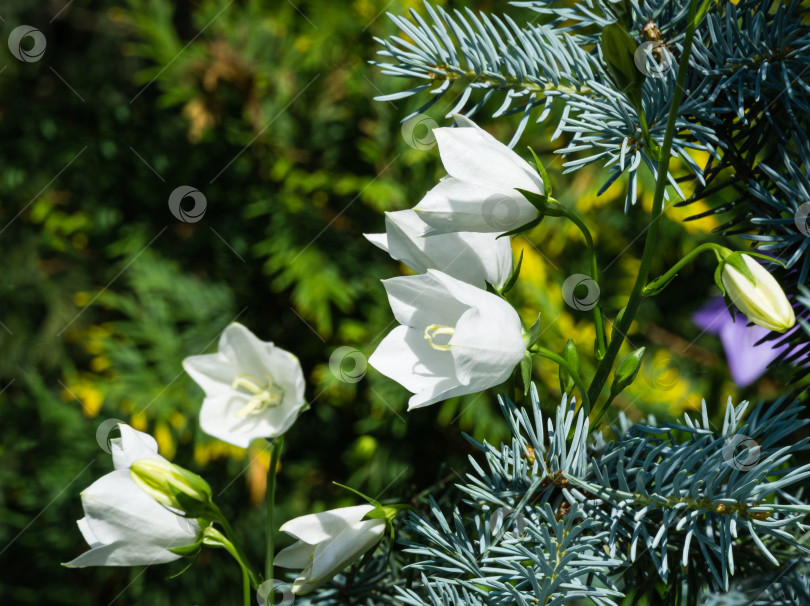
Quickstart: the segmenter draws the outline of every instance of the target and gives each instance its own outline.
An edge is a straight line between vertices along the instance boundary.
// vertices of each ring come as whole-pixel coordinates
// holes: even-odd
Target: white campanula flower
[[[415,208],[421,219],[431,227],[431,233],[475,232],[504,233],[523,226],[539,217],[539,212],[516,188],[539,194],[545,193],[541,176],[520,156],[464,116],[455,116],[458,128],[445,127],[434,129],[442,161],[448,176],[425,195]]]
[[[206,393],[200,414],[200,425],[204,432],[229,443],[246,449],[254,438],[274,439],[282,435],[291,427],[306,404],[304,399],[305,381],[299,361],[294,355],[268,342],[263,342],[241,324],[233,323],[225,329],[220,339],[217,353],[187,357],[182,366]]]
[[[435,269],[481,288],[486,288],[486,282],[500,289],[506,282],[512,270],[512,254],[508,237],[499,238],[493,233],[458,232],[424,236],[430,228],[413,209],[386,213],[386,234],[367,234],[366,238],[417,273],[423,273],[429,269]]]
[[[793,309],[783,290],[777,281],[763,266],[748,255],[740,254],[742,259],[754,278],[753,282],[730,263],[724,261],[721,272],[721,281],[727,295],[731,300],[753,323],[773,331],[784,332],[794,326],[796,321]]]
[[[169,550],[196,544],[203,538],[200,526],[195,520],[185,518],[164,507],[138,487],[131,477],[129,467],[137,460],[147,459],[165,461],[157,452],[157,444],[151,436],[135,430],[126,424],[120,424],[121,437],[110,441],[115,470],[99,479],[82,492],[81,497],[85,517],[78,521],[78,527],[91,549],[64,565],[68,567],[113,566],[137,566],[171,562],[182,557]]]
[[[415,394],[409,400],[409,409],[426,406],[452,397],[481,391],[504,382],[524,356],[526,350],[520,318],[515,310],[502,298],[435,270],[428,270],[427,274],[383,280],[394,315],[401,325],[393,330],[385,337],[369,360],[370,364],[383,374],[393,379]]]
[[[282,524],[280,530],[299,540],[295,544],[280,551],[275,558],[275,564],[282,567],[302,570],[293,585],[293,594],[305,595],[328,581],[379,543],[386,528],[386,522],[380,519],[362,520],[363,517],[375,508],[371,505],[352,506],[299,517]]]

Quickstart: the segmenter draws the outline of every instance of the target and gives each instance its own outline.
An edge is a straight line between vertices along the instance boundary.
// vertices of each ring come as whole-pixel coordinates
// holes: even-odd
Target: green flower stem
[[[725,247],[712,243],[706,243],[697,247],[691,251],[675,264],[669,271],[652,281],[643,288],[641,292],[641,296],[651,296],[660,292],[677,274],[677,273],[695,257],[703,252],[711,250],[717,254],[721,249],[725,249]]]
[[[585,239],[590,260],[590,277],[593,281],[598,283],[598,267],[593,239],[590,231],[579,214],[572,210],[559,205],[562,214],[578,227]],[[601,306],[598,303],[593,309],[596,334],[595,353],[598,360],[600,360],[604,357],[606,350],[606,337]]]
[[[567,372],[580,392],[582,399],[582,405],[584,406],[586,414],[590,414],[590,401],[587,390],[584,383],[576,370],[569,365],[567,360],[554,352],[538,346],[534,346],[529,351],[532,353],[551,360],[555,362]]]
[[[711,4],[712,0],[703,0],[702,5],[698,9],[695,15],[694,20],[694,24],[695,30],[707,11]]]
[[[660,162],[661,156],[661,150],[652,138],[649,129],[645,114],[642,107],[637,107],[640,126],[645,144],[653,156],[656,161]]]
[[[208,545],[222,547],[228,551],[241,567],[243,572],[243,578],[247,576],[248,585],[258,589],[259,581],[247,558],[236,540],[231,526],[220,512],[219,517],[216,521],[222,525],[225,532],[225,536],[212,526],[206,529],[204,543]]]
[[[611,393],[606,402],[599,409],[598,413],[596,413],[593,419],[590,423],[590,431],[596,431],[602,418],[618,394]]]
[[[275,523],[275,503],[276,473],[284,439],[282,435],[273,442],[270,466],[268,471],[267,492],[267,538],[266,551],[265,574],[265,580],[272,580],[274,572],[274,555],[275,547],[274,543]]]
[[[612,332],[611,338],[605,358],[600,363],[589,388],[588,399],[594,401],[598,398],[609,375],[627,332],[635,317],[642,297],[642,290],[646,283],[651,268],[652,258],[655,251],[663,207],[663,200],[666,187],[673,139],[690,57],[695,33],[699,21],[696,17],[697,0],[690,0],[689,9],[689,22],[683,44],[682,56],[680,61],[674,95],[668,117],[664,139],[661,150],[651,216],[638,275],[622,317]]]
[[[243,576],[243,606],[251,606],[251,585],[249,575],[246,569],[243,566],[242,570]]]

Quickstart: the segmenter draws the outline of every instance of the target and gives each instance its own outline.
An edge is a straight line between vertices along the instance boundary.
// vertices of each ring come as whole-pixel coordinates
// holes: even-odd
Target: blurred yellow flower
[[[158,422],[155,427],[154,432],[154,436],[159,447],[159,451],[165,458],[170,460],[173,459],[176,452],[176,445],[171,431],[167,425],[162,422]]]

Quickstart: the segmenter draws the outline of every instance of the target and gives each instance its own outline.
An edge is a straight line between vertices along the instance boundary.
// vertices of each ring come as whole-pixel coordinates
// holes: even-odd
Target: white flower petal
[[[252,440],[259,438],[271,438],[279,436],[290,427],[296,418],[290,418],[290,410],[283,407],[269,408],[259,413],[252,413],[249,406],[250,396],[233,391],[229,393],[204,399],[200,414],[200,425],[205,433],[241,448],[248,448]]]
[[[457,303],[448,292],[445,286],[429,273],[421,275],[397,277],[383,281],[393,313],[400,324],[415,327],[426,327],[433,324],[453,326],[457,320],[466,310],[467,306]]]
[[[458,379],[447,379],[438,385],[432,390],[425,390],[416,394],[409,399],[408,411],[424,407],[459,396],[466,395],[473,391],[468,384],[460,384]]]
[[[451,178],[442,181],[429,191],[414,208],[420,219],[430,226],[429,234],[438,234],[456,232],[504,233],[527,224],[539,216],[537,209],[519,192],[512,188],[496,189],[491,187]]]
[[[284,568],[303,569],[310,565],[315,551],[315,546],[300,540],[292,545],[282,550],[275,556],[274,561],[275,564]]]
[[[313,557],[309,582],[317,586],[326,582],[360,557],[380,541],[385,529],[385,522],[381,520],[368,520],[353,525],[331,540],[318,544]]]
[[[294,357],[280,349],[276,348],[269,356],[274,375],[280,379],[276,384],[284,390],[283,398],[280,405],[268,407],[259,411],[253,411],[249,405],[252,396],[232,389],[215,396],[205,398],[200,413],[200,427],[207,433],[219,439],[242,448],[247,448],[253,439],[262,438],[273,439],[283,434],[292,426],[305,404],[304,396],[305,380],[300,365]]]
[[[362,517],[375,508],[370,505],[352,506],[299,517],[282,525],[281,530],[299,539],[299,542],[279,553],[276,559],[280,566],[294,568],[302,568],[301,574],[297,577],[293,585],[293,592],[298,595],[305,595],[328,581],[335,575],[359,558],[378,543],[385,529],[385,522],[381,520],[370,520],[362,521]]]
[[[131,478],[128,469],[119,469],[104,476],[95,482],[82,493],[82,501],[85,517],[78,521],[79,528],[92,549],[64,565],[72,567],[99,566],[125,566],[148,565],[173,561],[180,558],[167,549],[195,544],[202,534],[199,525],[195,520],[186,520],[161,506],[139,488]]]
[[[375,508],[370,505],[360,505],[351,507],[340,508],[303,516],[290,520],[281,526],[280,530],[300,540],[313,545],[327,540],[340,534],[346,529],[359,522],[368,513]]]
[[[525,355],[525,343],[523,339],[521,322],[517,313],[511,305],[496,295],[480,290],[440,272],[431,272],[456,299],[470,306],[470,310],[463,315],[455,325],[455,331],[450,340],[450,351],[455,359],[457,376],[460,383],[470,385],[474,392],[501,384]]]
[[[491,301],[479,308],[473,308],[463,315],[455,327],[455,332],[450,341],[450,350],[456,363],[456,371],[460,382],[468,384],[477,391],[498,385],[507,379],[526,352],[518,315],[505,301],[495,298],[505,306],[499,309]]]
[[[186,357],[182,363],[183,367],[190,376],[204,391],[209,396],[231,390],[233,379],[240,373],[234,361],[228,359],[224,354],[219,353]]]
[[[292,586],[292,592],[296,595],[302,596],[310,593],[320,585],[315,584],[308,581],[309,570],[305,569],[300,576],[295,579]]]
[[[470,183],[503,189],[519,188],[539,193],[543,192],[542,178],[529,164],[514,152],[469,120],[467,127],[445,128],[438,128],[433,131],[436,138],[444,167],[451,176]]]
[[[521,323],[516,311],[500,297],[436,270],[429,270],[425,275],[396,278],[384,282],[397,319],[404,324],[388,334],[369,360],[372,366],[415,393],[409,402],[409,410],[431,404],[452,397],[476,392],[499,384],[506,378],[525,354]],[[449,342],[441,342],[442,335],[450,334]],[[431,340],[425,338],[428,330],[432,331]]]
[[[134,461],[145,458],[150,459],[167,460],[158,454],[158,444],[151,435],[136,430],[124,423],[119,423],[118,427],[121,433],[121,437],[110,440],[111,452],[115,469],[128,469]]]
[[[431,398],[458,385],[453,357],[449,351],[439,351],[431,347],[421,330],[400,326],[393,329],[383,340],[369,359],[370,365],[386,376],[396,381],[413,393],[425,394],[424,397]]]
[[[508,238],[497,238],[495,234],[461,232],[424,236],[429,227],[414,210],[386,213],[387,250],[392,257],[404,263],[416,273],[423,273],[428,269],[436,269],[482,288],[486,288],[486,282],[500,287],[510,276],[512,265],[512,255]]]
[[[364,234],[364,237],[370,242],[387,253],[389,251],[388,244],[387,234],[383,233],[378,233],[376,234]]]
[[[245,374],[260,378],[272,368],[270,361],[272,357],[272,353],[275,348],[274,344],[269,342],[263,342],[244,326],[238,323],[232,323],[224,330],[219,342],[219,352],[224,354],[228,360],[232,361],[241,374]]]
[[[92,484],[81,494],[86,523],[96,540],[105,544],[119,540],[145,541],[173,546],[187,545],[195,542],[199,527],[195,520],[186,520],[170,511],[158,503],[137,486],[131,478],[128,468],[110,472]]]
[[[80,568],[94,566],[145,566],[166,563],[180,559],[181,556],[172,553],[161,547],[147,544],[133,544],[129,542],[121,541],[93,548],[70,561],[62,565],[72,568]]]
[[[200,415],[200,424],[204,431],[226,442],[246,449],[254,438],[274,439],[286,432],[293,424],[305,405],[305,379],[298,359],[290,353],[267,342],[262,342],[241,324],[233,323],[223,331],[216,354],[187,358],[183,363],[187,371],[206,393]],[[280,401],[271,401],[266,394],[268,390],[281,397]]]
[[[103,543],[97,539],[92,530],[88,522],[88,520],[86,517],[77,521],[77,526],[78,526],[83,537],[88,544],[92,547],[97,547],[103,545]]]
[[[428,268],[435,267],[435,262],[424,250],[425,239],[421,237],[430,227],[418,218],[417,212],[410,210],[402,211],[386,213],[386,228],[387,250],[393,259],[403,262],[416,273],[424,273]]]

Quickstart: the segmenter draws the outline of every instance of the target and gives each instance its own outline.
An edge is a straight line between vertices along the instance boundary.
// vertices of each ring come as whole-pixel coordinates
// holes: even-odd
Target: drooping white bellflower
[[[507,378],[524,356],[526,349],[520,319],[516,311],[502,298],[435,270],[428,270],[427,274],[383,280],[394,315],[401,325],[387,335],[369,359],[369,363],[383,374],[396,381],[415,394],[409,400],[409,409],[426,406],[456,396],[478,392],[500,384]]]
[[[275,564],[282,567],[302,570],[293,585],[293,594],[305,595],[328,581],[379,543],[387,524],[381,519],[361,520],[364,516],[375,508],[371,505],[352,506],[299,517],[282,524],[280,530],[299,540],[295,544],[280,551],[275,558]]]
[[[486,288],[486,282],[500,289],[506,282],[512,270],[512,255],[508,237],[499,238],[493,233],[458,232],[424,236],[430,228],[413,209],[386,213],[386,233],[365,235],[368,240],[391,255],[394,259],[402,262],[416,273],[423,273],[429,269],[435,269],[481,288]]]
[[[204,432],[229,443],[246,449],[254,438],[274,439],[285,433],[294,423],[305,404],[304,396],[305,380],[299,361],[294,355],[268,342],[263,342],[241,324],[233,323],[225,329],[220,339],[217,353],[187,357],[182,366],[206,393],[200,414],[200,425]]]
[[[444,127],[433,129],[442,161],[448,177],[443,179],[416,205],[415,210],[423,221],[429,225],[432,233],[475,232],[504,233],[523,226],[539,216],[539,212],[516,188],[538,194],[545,192],[541,176],[521,157],[464,116],[455,116],[457,128]]]
[[[110,441],[115,470],[99,479],[82,492],[81,496],[85,517],[76,523],[91,549],[64,565],[68,567],[113,566],[137,566],[171,562],[182,557],[168,550],[196,544],[202,537],[201,528],[195,520],[182,517],[161,505],[139,488],[131,478],[129,468],[138,459],[166,460],[157,453],[157,444],[151,436],[135,430],[126,424],[119,424],[121,437]]]

